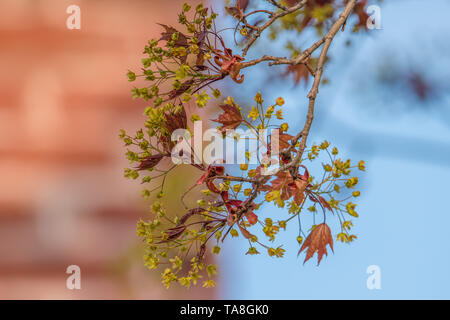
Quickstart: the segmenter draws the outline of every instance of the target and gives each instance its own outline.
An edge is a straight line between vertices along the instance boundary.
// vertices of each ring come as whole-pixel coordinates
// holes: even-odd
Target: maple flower
[[[280,97],[276,99],[276,104],[279,106],[281,106],[285,104],[285,102],[283,98],[281,97]]]
[[[206,93],[205,89],[202,93],[193,95],[197,98],[195,102],[196,102],[196,105],[200,108],[202,108],[206,106],[207,102],[210,98],[210,96]]]
[[[276,115],[277,119],[281,120],[285,119],[283,117],[283,111],[281,110],[277,110]]]
[[[214,281],[210,279],[211,280],[204,281],[203,285],[202,286],[202,287],[207,288],[211,288],[216,286],[216,285],[215,281]]]
[[[220,105],[219,107],[225,112],[221,114],[220,114],[218,118],[219,119],[211,120],[222,124],[222,126],[219,130],[224,134],[225,134],[227,130],[234,129],[235,129],[242,123],[243,119],[240,111],[238,106],[236,104],[232,103],[230,104]]]
[[[262,104],[264,101],[262,98],[261,94],[262,93],[258,92],[255,97],[254,99],[258,104]]]
[[[248,115],[248,118],[252,118],[253,122],[254,121],[258,118],[260,114],[259,115],[259,111],[254,105],[253,107],[252,105],[251,110]]]

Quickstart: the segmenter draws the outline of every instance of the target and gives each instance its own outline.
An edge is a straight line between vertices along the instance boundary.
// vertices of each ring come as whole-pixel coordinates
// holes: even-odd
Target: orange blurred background
[[[144,102],[131,100],[130,85],[125,76],[128,69],[138,69],[144,45],[161,31],[156,22],[169,23],[178,18],[176,14],[184,1],[138,0],[129,1],[109,0],[71,1],[61,0],[1,0],[0,5],[0,294],[0,299],[149,299],[180,298],[199,299],[216,297],[214,291],[199,288],[167,290],[160,284],[157,273],[148,271],[142,261],[142,250],[135,232],[136,221],[146,215],[148,204],[141,199],[139,182],[123,179],[123,168],[128,165],[124,155],[125,150],[117,135],[120,128],[132,131],[142,126]],[[66,289],[66,268],[73,264],[81,267],[81,290]],[[67,7],[74,4],[81,7],[81,30],[70,30],[66,27]]]

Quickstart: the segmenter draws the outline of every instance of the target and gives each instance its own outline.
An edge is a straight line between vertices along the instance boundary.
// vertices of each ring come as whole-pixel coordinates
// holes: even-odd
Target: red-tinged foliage
[[[196,184],[199,185],[205,183],[208,189],[213,192],[216,193],[220,193],[222,192],[218,189],[210,178],[217,176],[223,175],[226,169],[222,166],[216,166],[210,165],[207,169],[205,173],[197,180]]]
[[[165,151],[170,154],[172,149],[176,145],[176,141],[172,141],[171,137],[173,132],[178,129],[187,129],[187,118],[185,110],[182,105],[178,112],[174,111],[165,114],[166,121],[165,122],[165,127],[166,131],[165,134],[160,137],[160,139]]]
[[[258,216],[252,212],[251,212],[246,215],[248,221],[251,225],[255,225],[256,224],[258,220]]]
[[[205,184],[206,184],[207,188],[211,191],[215,193],[220,193],[220,191],[211,180],[207,180]]]
[[[251,234],[247,229],[243,227],[239,224],[238,226],[242,234],[246,239],[250,239],[254,237],[255,236]]]
[[[299,252],[300,253],[307,248],[306,255],[304,262],[305,264],[317,251],[318,257],[318,266],[323,256],[323,255],[327,255],[327,251],[326,247],[328,244],[333,252],[333,241],[330,229],[327,224],[323,223],[316,226],[311,232],[305,240]]]
[[[328,4],[330,4],[334,2],[334,0],[308,0],[304,8],[304,16],[299,26],[299,30],[302,30],[309,25],[314,21],[312,15],[312,13],[314,9],[319,7],[323,7]],[[300,0],[286,0],[286,1],[290,7],[300,2]],[[321,24],[323,22],[321,22],[317,24]]]
[[[214,57],[214,61],[221,69],[222,75],[229,75],[231,79],[238,83],[242,83],[244,80],[244,75],[240,75],[241,62],[245,59],[239,55],[233,55],[232,50],[226,47],[221,37],[218,37],[223,47],[223,51],[217,49],[214,51],[215,55]]]
[[[177,224],[177,226],[184,224],[189,218],[195,215],[200,214],[206,211],[205,209],[201,208],[192,208],[194,209],[190,209],[186,214],[181,217]]]
[[[305,192],[309,184],[307,181],[300,179],[296,179],[294,180],[290,173],[286,171],[275,174],[277,178],[271,181],[271,186],[264,186],[262,190],[268,191],[272,191],[279,190],[281,193],[281,200],[286,200],[294,196],[294,200],[299,206],[303,201]]]
[[[279,136],[279,151],[282,151],[290,146],[290,141],[295,137],[293,136],[282,132],[280,128],[278,128]]]
[[[174,28],[173,27],[158,23],[161,26],[165,29],[165,31],[161,33],[161,37],[158,41],[169,41],[172,39],[172,35],[175,33],[179,34],[178,35],[178,40],[175,41],[175,45],[179,47],[180,46],[188,47],[188,40],[189,38]]]
[[[310,176],[309,174],[309,170],[308,172],[307,168],[303,165],[298,166],[304,169],[304,174],[302,175],[303,174],[298,174],[298,175],[302,180],[309,181]]]
[[[237,222],[238,218],[236,213],[241,209],[245,202],[241,200],[231,199],[233,200],[228,200],[228,193],[226,192],[222,192],[226,194],[226,197],[222,196],[222,198],[228,211],[227,220],[227,224],[230,226]],[[256,224],[258,220],[258,216],[252,211],[254,208],[253,206],[250,207],[245,209],[248,211],[244,213],[244,214],[248,221],[251,225],[255,225]]]
[[[233,103],[232,105],[227,104],[218,106],[225,112],[221,114],[220,114],[218,118],[211,121],[217,122],[222,124],[220,130],[224,135],[226,132],[226,130],[235,129],[241,124],[243,120],[242,115],[237,105]]]
[[[308,82],[308,80],[310,73],[305,64],[301,63],[300,64],[294,65],[290,65],[286,68],[286,72],[284,74],[285,76],[289,75],[293,75],[295,85],[297,85],[304,80],[305,86]]]
[[[264,190],[267,191],[274,191],[279,190],[281,193],[281,198],[282,200],[286,200],[290,198],[291,197],[291,193],[290,186],[289,186],[293,181],[292,177],[289,172],[285,172],[283,171],[276,174],[276,178],[275,179],[271,181],[271,186],[264,186]]]
[[[178,112],[174,111],[174,112],[167,113],[165,116],[166,120],[165,128],[166,127],[170,136],[175,130],[180,129],[186,129],[187,127],[187,118],[185,110],[183,106],[182,105]]]
[[[175,46],[188,48],[188,40],[189,38],[182,33],[178,31],[174,28],[170,26],[168,26],[164,24],[158,24],[161,26],[165,29],[165,31],[161,33],[161,37],[158,41],[171,41],[172,37],[173,34],[177,33],[178,35],[178,40],[175,41]],[[187,59],[187,56],[183,56],[179,57],[181,63],[185,63]]]
[[[356,4],[354,8],[354,10],[358,17],[358,21],[359,19],[357,26],[368,29],[367,28],[367,21],[369,17],[369,16],[366,12],[367,0],[362,0]]]
[[[166,155],[157,154],[145,158],[143,159],[137,168],[137,170],[147,170],[152,168],[156,166],[165,156]]]
[[[250,1],[248,0],[237,0],[236,2],[237,7],[245,12],[245,10],[246,10],[248,6]]]
[[[206,245],[204,244],[202,244],[199,249],[198,253],[197,253],[196,257],[200,263],[202,261],[204,256],[206,252]]]
[[[208,178],[210,178],[219,175],[223,175],[225,171],[225,168],[222,166],[218,166],[210,165],[207,169],[205,173],[197,180],[196,184],[199,185],[203,184],[206,180]]]
[[[183,234],[187,227],[184,225],[180,225],[173,228],[167,229],[165,232],[167,236],[167,238],[156,243],[158,243],[158,244],[162,243],[166,243],[174,240],[178,238]]]
[[[163,199],[168,195],[172,201],[174,195],[164,189],[164,180],[157,188],[143,189],[144,198],[160,187],[156,200],[151,207],[152,220],[138,222],[137,233],[150,246],[144,262],[151,269],[163,267],[162,282],[167,287],[175,281],[188,288],[200,278],[205,279],[203,286],[212,287],[215,265],[199,264],[204,258],[209,241],[217,242],[211,249],[212,254],[220,254],[220,240],[224,241],[229,232],[233,238],[240,232],[244,238],[251,240],[248,254],[259,254],[253,244],[265,247],[269,256],[282,258],[285,250],[280,247],[274,248],[261,242],[250,232],[260,227],[271,243],[290,220],[298,222],[300,253],[306,252],[305,263],[317,253],[319,265],[329,246],[333,252],[333,241],[330,228],[325,222],[330,218],[339,218],[341,232],[336,236],[340,241],[351,242],[356,236],[349,233],[353,224],[345,215],[356,217],[355,206],[344,193],[339,194],[340,188],[353,189],[359,178],[350,174],[353,168],[365,169],[363,161],[354,166],[349,159],[343,161],[337,148],[331,149],[327,141],[309,146],[307,141],[314,113],[314,104],[320,85],[325,83],[321,73],[327,60],[329,45],[338,31],[343,30],[350,14],[359,19],[355,32],[368,21],[365,9],[368,0],[310,0],[262,1],[236,0],[224,9],[237,20],[234,26],[235,43],[244,45],[242,56],[233,52],[230,44],[226,45],[221,33],[232,28],[215,27],[216,13],[200,4],[193,6],[186,2],[178,16],[179,28],[161,24],[163,31],[159,39],[151,39],[144,49],[141,75],[129,70],[127,77],[130,82],[143,80],[150,83],[132,90],[133,97],[143,98],[149,105],[144,113],[148,118],[143,129],[130,136],[122,129],[120,135],[126,145],[138,150],[127,150],[127,156],[132,163],[139,159],[138,167],[124,169],[124,177],[136,179],[141,175],[137,170],[152,169],[165,157],[183,157],[190,153],[191,165],[203,171],[195,184],[181,196],[181,201],[187,210],[178,217],[168,216]],[[177,141],[170,141],[176,129],[188,129],[186,106],[195,98],[195,107],[206,108],[212,97],[219,99],[222,94],[219,89],[211,87],[228,76],[238,84],[244,81],[243,68],[249,68],[262,62],[271,65],[288,65],[284,76],[293,76],[296,85],[303,81],[306,85],[311,76],[315,80],[308,96],[307,115],[303,130],[294,136],[287,133],[296,123],[289,121],[282,124],[285,100],[281,97],[273,98],[268,107],[259,91],[254,98],[258,106],[245,113],[231,96],[220,106],[221,111],[213,122],[222,135],[245,124],[254,131],[259,146],[267,147],[267,153],[261,155],[257,150],[244,150],[249,164],[242,163],[239,168],[242,172],[237,175],[224,167],[225,160],[211,164],[200,156],[194,160],[194,148],[171,153]],[[300,38],[285,45],[290,54],[291,58],[268,56],[266,51],[255,54],[255,58],[244,62],[249,48],[269,30],[274,39],[283,31],[302,33],[305,27],[317,33],[307,31],[307,38],[316,36],[321,38],[309,44]],[[259,221],[257,211],[263,205],[271,204],[289,210],[288,218],[279,215],[265,217],[264,221]],[[324,172],[310,176],[305,164],[319,157],[320,151],[326,151],[326,162],[322,163]],[[197,186],[204,184],[207,188],[197,200],[195,209],[183,202],[184,196]],[[142,183],[148,183],[154,179],[165,179],[173,167],[159,171],[155,176],[142,176]],[[259,141],[259,129],[279,130],[270,136],[270,141]],[[312,227],[304,242],[302,236],[311,225],[301,220],[312,220]],[[272,149],[272,141],[279,145],[277,156]],[[309,46],[306,52],[296,46],[301,43]],[[191,121],[199,118],[189,105],[192,114]],[[257,166],[251,160],[255,151],[257,155]],[[361,194],[356,190],[349,190],[355,198]],[[195,252],[185,252],[185,248],[194,248]],[[158,149],[161,154],[148,156]],[[305,59],[296,65],[300,56]],[[316,212],[319,205],[323,212]],[[274,165],[279,165],[278,169],[272,169]],[[172,86],[167,89],[168,81]]]
[[[318,199],[321,205],[325,208],[331,211],[333,211],[332,207],[329,204],[322,196],[318,196]]]
[[[299,0],[285,0],[286,4],[289,6],[293,6],[299,2]]]
[[[283,150],[288,149],[291,143],[288,141],[291,141],[294,137],[294,136],[284,133],[283,132],[280,128],[273,129],[273,131],[278,131],[278,143],[279,151],[282,161],[286,156],[281,154]],[[272,155],[272,148],[271,150],[272,144],[272,134],[270,137],[270,142],[267,147],[267,154],[268,156]]]
[[[225,205],[230,213],[230,214],[234,214],[234,212],[236,212],[238,208],[242,205],[243,201],[241,200],[231,199],[233,200],[228,200],[228,197],[222,197],[225,198]],[[229,194],[227,193],[226,193],[227,195]]]
[[[293,185],[291,183],[291,192],[292,192],[294,196],[294,200],[297,205],[301,205],[304,200],[305,196],[305,191],[309,184],[308,182],[300,179],[296,179]]]
[[[235,6],[231,7],[225,7],[225,9],[227,12],[229,14],[236,18],[236,19],[240,20],[244,17],[244,13],[249,4],[249,0],[236,0],[236,2]]]

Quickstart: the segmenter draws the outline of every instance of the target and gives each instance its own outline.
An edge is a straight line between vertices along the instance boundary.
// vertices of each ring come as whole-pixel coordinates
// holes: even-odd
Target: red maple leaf
[[[222,76],[229,75],[231,79],[238,83],[242,83],[244,80],[244,75],[240,75],[240,71],[242,66],[241,62],[245,59],[239,55],[233,55],[232,50],[226,47],[223,40],[220,36],[219,39],[223,47],[223,51],[218,49],[214,50],[215,55],[214,58],[214,62],[221,68]]]
[[[227,13],[231,15],[237,19],[240,20],[244,17],[244,13],[249,3],[249,0],[236,0],[236,5],[232,7],[225,7],[225,9],[227,12]]]
[[[295,85],[297,85],[303,80],[305,84],[305,86],[308,82],[308,80],[310,73],[305,64],[301,63],[300,64],[294,65],[289,65],[286,70],[284,74],[286,76],[290,74],[292,74],[294,78]]]
[[[150,169],[156,166],[165,156],[166,155],[157,154],[155,155],[149,156],[143,159],[137,168],[137,170],[145,170]]]
[[[306,168],[302,164],[302,167],[306,169],[304,174],[299,174],[295,180],[288,171],[277,172],[275,179],[271,181],[271,185],[263,185],[261,188],[262,191],[272,191],[279,190],[281,193],[281,200],[286,200],[294,196],[294,200],[297,205],[301,205],[305,197],[305,194],[311,195],[309,180],[309,174]]]
[[[184,225],[180,225],[175,227],[174,227],[167,230],[165,232],[167,236],[167,238],[156,243],[159,244],[169,242],[174,240],[180,237],[185,231],[187,227]]]
[[[238,226],[243,236],[247,239],[251,239],[254,235],[250,233],[247,229],[243,227],[239,224],[238,225]]]
[[[367,4],[367,0],[362,0],[362,1],[357,3],[354,8],[354,11],[357,15],[359,20],[357,26],[362,27],[367,29],[367,21],[369,18],[369,16],[366,12],[365,8]]]
[[[283,172],[278,172],[275,179],[271,181],[271,186],[265,187],[264,189],[268,191],[272,191],[279,190],[281,193],[281,198],[282,200],[286,200],[290,198],[292,194],[291,195],[291,190],[290,185],[293,181],[292,177],[289,172],[281,171]]]
[[[225,112],[221,114],[220,114],[218,118],[211,121],[217,122],[222,124],[220,130],[224,135],[226,132],[226,130],[233,129],[233,130],[237,128],[242,122],[243,120],[242,115],[237,105],[233,103],[232,105],[227,104],[218,106]]]
[[[247,214],[246,215],[247,219],[250,224],[252,225],[256,224],[258,220],[258,216],[252,212],[251,212]]]
[[[318,199],[322,206],[331,211],[333,211],[332,207],[330,205],[322,196],[318,196]]]
[[[165,29],[165,31],[161,33],[161,38],[158,40],[163,40],[168,41],[172,40],[172,36],[174,33],[178,33],[178,40],[175,41],[175,46],[182,46],[187,47],[188,45],[188,41],[189,37],[186,36],[182,33],[178,31],[174,28],[170,26],[168,26],[164,24],[161,24],[157,23]]]
[[[208,180],[208,178],[215,177],[213,176],[223,175],[226,169],[222,166],[214,166],[210,165],[207,169],[205,173],[197,180],[196,184],[199,185],[205,183],[209,190],[216,193],[220,193],[220,192],[214,184],[212,180]]]
[[[323,223],[316,226],[311,232],[305,240],[299,252],[299,254],[305,249],[307,248],[306,255],[304,263],[310,259],[317,251],[318,254],[318,266],[323,256],[323,255],[327,255],[327,251],[326,247],[328,244],[333,252],[333,241],[330,229],[327,224]]]
[[[164,128],[166,132],[160,138],[165,151],[170,153],[172,149],[177,143],[171,139],[172,134],[175,130],[180,129],[187,129],[187,118],[185,110],[183,106],[180,106],[180,109],[166,113],[165,116],[166,121],[165,122],[165,128]]]
[[[283,131],[279,128],[278,128],[279,146],[279,151],[289,148],[290,144],[292,143],[288,142],[294,138],[294,136],[281,132]]]
[[[293,186],[291,188],[291,192],[292,192],[294,196],[294,200],[296,203],[296,204],[300,206],[302,203],[305,197],[305,192],[308,186],[309,186],[309,182],[301,179],[296,179],[294,182]]]

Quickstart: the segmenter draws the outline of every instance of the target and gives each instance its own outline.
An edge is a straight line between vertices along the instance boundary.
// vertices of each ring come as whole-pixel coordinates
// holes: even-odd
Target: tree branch
[[[276,20],[284,16],[294,12],[300,9],[306,4],[308,0],[302,0],[302,1],[295,5],[291,7],[283,9],[282,10],[278,12],[273,14],[269,20],[262,26],[257,28],[256,34],[252,36],[252,37],[248,44],[244,47],[243,52],[243,56],[245,56],[250,48],[258,38],[259,38],[263,31],[273,24]],[[274,5],[275,1],[271,1]]]
[[[337,33],[344,24],[351,13],[357,1],[358,0],[350,0],[339,17],[325,36],[319,40],[306,50],[299,56],[289,63],[294,64],[303,63],[303,60],[307,57],[322,44],[324,44],[320,54],[317,68],[315,72],[314,81],[311,89],[307,96],[309,100],[308,110],[304,128],[291,140],[291,144],[288,148],[289,152],[295,149],[296,144],[300,140],[299,149],[294,159],[287,164],[277,169],[271,176],[283,171],[289,170],[296,174],[300,165],[301,159],[305,149],[307,140],[314,117],[315,102],[318,92],[318,90],[322,76],[327,53],[332,42]],[[253,202],[256,198],[264,180],[269,176],[261,176],[254,182],[255,186],[248,198],[237,214],[238,220],[254,205]],[[276,61],[283,60],[283,58],[278,58],[269,56],[265,56],[261,58],[247,63],[247,66],[254,65],[262,61],[267,61],[271,60]]]
[[[283,5],[274,0],[267,0],[268,2],[282,10],[288,10],[286,9],[288,8]]]
[[[316,73],[312,87],[307,97],[309,98],[309,103],[307,117],[303,130],[301,132],[302,139],[300,142],[299,150],[293,161],[295,168],[298,168],[304,151],[306,147],[306,143],[309,133],[314,116],[315,101],[319,90],[319,87],[322,76],[327,53],[332,42],[337,33],[344,24],[351,13],[356,4],[357,0],[350,0],[347,4],[344,10],[328,32],[323,38],[324,45],[320,54],[316,71]],[[303,60],[302,55],[295,60],[298,63]]]

